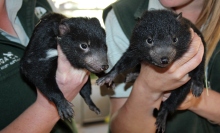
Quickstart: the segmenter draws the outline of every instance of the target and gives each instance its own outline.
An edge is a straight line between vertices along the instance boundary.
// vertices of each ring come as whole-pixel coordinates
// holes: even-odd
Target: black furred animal
[[[183,54],[187,52],[191,40],[191,36],[190,29],[191,28],[200,36],[204,45],[206,45],[202,35],[198,29],[187,19],[183,18],[181,14],[176,14],[171,11],[165,10],[153,10],[151,11],[146,11],[137,23],[133,31],[130,41],[130,46],[120,59],[112,69],[109,73],[102,77],[97,80],[97,85],[102,85],[106,83],[110,84],[118,74],[122,72],[138,65],[142,62],[147,62],[159,67],[166,67],[176,60],[182,57]],[[187,83],[180,87],[172,91],[170,97],[164,102],[162,102],[161,106],[157,114],[156,123],[158,133],[159,131],[165,132],[166,121],[168,114],[174,112],[178,106],[182,103],[188,93],[192,90],[193,95],[197,97],[201,95],[203,88],[204,71],[205,53],[203,59],[199,66],[190,72],[188,73],[191,78]]]
[[[97,18],[83,18],[85,17],[68,18],[63,15],[56,13],[49,13],[42,18],[36,26],[33,33],[24,55],[21,61],[21,71],[25,76],[29,80],[51,101],[56,105],[59,115],[63,119],[70,119],[74,116],[74,112],[72,108],[72,104],[65,99],[56,82],[55,78],[57,67],[57,45],[60,45],[61,49],[66,56],[71,65],[76,68],[81,69],[86,69],[95,74],[101,73],[108,68],[107,55],[107,48],[105,40],[106,35],[104,30],[101,26]],[[90,96],[91,94],[91,83],[90,78],[83,87],[80,92],[80,94],[84,99],[87,104],[91,110],[98,114],[101,112],[92,101]]]

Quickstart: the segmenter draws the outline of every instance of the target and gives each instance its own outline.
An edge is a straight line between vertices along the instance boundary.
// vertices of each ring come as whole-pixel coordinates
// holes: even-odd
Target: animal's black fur
[[[43,93],[50,101],[54,102],[58,110],[59,115],[63,119],[65,118],[70,120],[74,114],[71,103],[65,99],[56,82],[55,77],[57,66],[57,55],[52,55],[52,57],[49,56],[51,51],[57,52],[57,44],[59,44],[63,52],[72,65],[76,68],[82,69],[86,69],[93,73],[100,73],[108,68],[107,57],[107,48],[105,40],[106,35],[104,30],[99,23],[98,19],[94,18],[85,18],[81,17],[73,18],[68,18],[63,15],[56,13],[50,13],[45,15],[36,26],[33,33],[24,55],[21,61],[21,72]],[[101,112],[92,101],[90,97],[91,93],[91,83],[89,79],[81,90],[80,93],[91,110],[92,110],[98,114]]]
[[[146,11],[140,19],[136,25],[133,31],[130,41],[130,46],[110,72],[105,75],[105,76],[98,79],[97,82],[98,85],[102,85],[105,83],[111,83],[118,74],[139,64],[142,62],[147,62],[155,65],[161,67],[166,67],[173,62],[181,57],[188,50],[191,39],[190,28],[192,28],[201,38],[204,45],[206,45],[202,35],[198,29],[187,19],[183,18],[181,14],[176,14],[171,11],[163,10],[154,10],[152,11]],[[162,103],[158,113],[156,123],[158,132],[162,131],[163,132],[165,131],[166,121],[168,113],[171,113],[175,111],[177,107],[181,104],[191,89],[194,96],[200,96],[203,90],[204,67],[205,57],[205,53],[202,61],[199,66],[188,74],[192,79],[182,86],[172,91],[170,97],[166,101]]]

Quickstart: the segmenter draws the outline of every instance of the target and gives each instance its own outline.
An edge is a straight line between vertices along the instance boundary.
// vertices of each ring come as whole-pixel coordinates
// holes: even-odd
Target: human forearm
[[[156,128],[155,123],[156,119],[153,116],[153,108],[159,108],[164,92],[168,92],[177,88],[183,85],[190,80],[188,73],[196,68],[201,61],[204,52],[204,48],[198,35],[192,32],[192,41],[189,49],[187,53],[180,59],[176,61],[166,68],[160,68],[150,64],[146,63],[141,63],[141,70],[139,75],[134,84],[131,94],[125,103],[120,110],[116,113],[114,113],[111,123],[111,131],[114,133],[121,132],[119,133],[127,132],[125,133],[132,132],[145,132],[150,133],[155,132]]]
[[[56,109],[54,105],[55,104],[50,103],[46,98],[42,98],[43,96],[40,99],[38,98],[35,103],[34,103],[24,112],[16,119],[9,125],[4,129],[0,132],[3,133],[9,133],[13,132],[20,133],[49,133],[52,129],[55,124],[59,119],[59,117]]]
[[[37,100],[27,109],[16,119],[11,123],[6,128],[1,131],[3,132],[12,133],[16,132],[17,133],[47,133],[51,131],[55,124],[59,119],[60,118],[58,114],[57,108],[55,107],[54,103],[50,102],[37,88]],[[58,46],[58,51],[59,55],[58,60],[58,67],[56,75],[56,80],[58,85],[64,96],[68,101],[72,101],[74,97],[78,94],[82,87],[88,79],[89,74],[87,70],[79,70],[75,68],[72,67]]]
[[[139,79],[137,79],[135,83],[131,94],[127,101],[121,109],[117,112],[113,114],[110,128],[112,133],[119,133],[117,132],[124,133],[128,133],[141,132],[150,133],[155,132],[156,128],[155,123],[156,119],[153,116],[153,112],[154,108],[159,108],[161,101],[162,98],[160,93],[150,92],[150,90],[145,86],[140,84],[144,83]]]
[[[220,99],[220,94],[217,92],[210,89],[207,94],[205,89],[201,96],[197,98],[194,98],[196,102],[195,103],[194,105],[189,108],[189,110],[190,110],[203,117],[215,123],[220,124],[220,107],[219,109],[220,101],[217,99]]]

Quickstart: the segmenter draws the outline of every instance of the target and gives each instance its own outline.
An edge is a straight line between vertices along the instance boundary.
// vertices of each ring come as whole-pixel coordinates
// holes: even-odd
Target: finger
[[[69,70],[69,69],[71,66],[70,62],[68,61],[65,55],[61,49],[59,45],[57,45],[58,57],[58,71],[62,71]]]
[[[175,68],[171,68],[170,71],[170,72],[174,72],[175,69],[177,78],[178,79],[182,79],[182,81],[187,81],[190,79],[186,77],[184,78],[185,75],[196,68],[201,62],[203,57],[204,51],[204,47],[202,43],[201,38],[195,33],[194,32],[192,43],[191,42],[190,47],[187,53],[183,55],[183,57],[174,63],[171,67],[173,66],[177,68],[173,69]]]
[[[182,77],[180,81],[186,83],[187,82],[192,78],[188,75],[190,74],[186,74],[186,75]]]
[[[174,71],[181,66],[187,62],[196,55],[199,50],[201,43],[201,38],[195,33],[193,33],[195,32],[191,30],[191,41],[188,51],[179,59],[175,61],[171,67],[170,71],[171,70],[175,70]]]
[[[201,63],[203,56],[204,52],[204,48],[203,44],[201,44],[203,42],[200,42],[200,44],[198,51],[194,57],[190,60],[184,64],[182,66],[179,70],[179,71],[183,71],[183,73],[187,73],[193,70]]]
[[[167,92],[165,92],[163,96],[162,101],[166,101],[169,97],[171,94],[171,92],[169,91]]]
[[[89,75],[90,73],[88,70],[84,69],[80,69],[80,70],[73,67],[68,60],[62,50],[60,46],[58,45],[57,44],[58,56],[58,66],[60,67],[64,70],[69,70],[66,68],[70,68],[70,67],[75,70],[78,70],[80,72],[86,73],[86,75]]]
[[[75,77],[72,75],[74,75],[80,79],[78,79],[80,82],[85,80],[89,77],[87,76],[91,73],[88,70],[84,69],[78,69],[73,67],[67,59],[65,55],[61,49],[61,48],[58,44],[57,48],[58,54],[58,65],[56,75],[56,80],[58,76],[59,78],[59,83],[65,84],[65,83],[69,82],[70,79],[71,81],[71,77]]]
[[[60,45],[57,45],[58,55],[60,58],[60,59],[64,60],[67,60],[66,57],[61,49]]]
[[[192,102],[193,96],[191,92],[186,96],[186,98],[185,99],[177,109],[178,110],[184,110],[190,108],[191,104],[192,106]]]

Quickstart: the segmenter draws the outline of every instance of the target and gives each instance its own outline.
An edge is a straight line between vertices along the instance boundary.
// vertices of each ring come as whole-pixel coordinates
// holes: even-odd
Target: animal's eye
[[[153,40],[150,38],[149,37],[146,41],[147,43],[152,45],[153,44]]]
[[[178,42],[178,38],[176,37],[174,37],[173,40],[174,43],[177,43]]]
[[[87,49],[88,45],[84,43],[80,44],[81,49]]]

